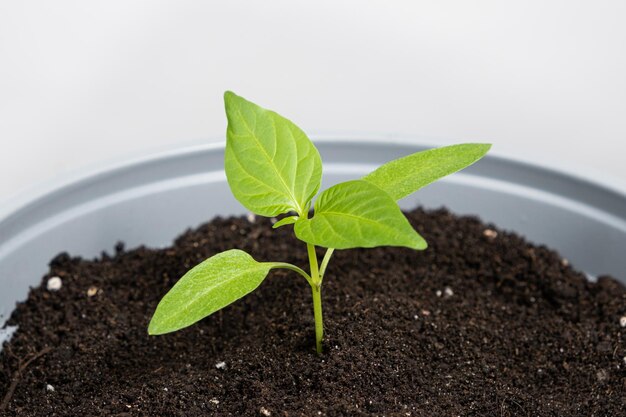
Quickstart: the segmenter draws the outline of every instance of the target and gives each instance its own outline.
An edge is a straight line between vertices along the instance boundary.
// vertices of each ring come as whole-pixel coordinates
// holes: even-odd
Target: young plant
[[[253,213],[269,217],[290,214],[275,224],[274,228],[292,224],[297,238],[306,244],[309,260],[309,272],[297,266],[281,262],[259,262],[243,251],[234,249],[214,255],[187,272],[161,300],[149,325],[149,334],[158,335],[175,331],[191,325],[221,309],[255,290],[272,269],[288,269],[301,275],[311,287],[315,325],[316,351],[321,354],[323,336],[322,287],[327,267],[334,250],[383,246],[399,246],[419,250],[425,250],[428,244],[411,226],[401,211],[396,201],[445,176],[463,169],[482,158],[490,148],[490,144],[459,144],[415,153],[387,163],[362,178],[337,184],[320,193],[314,205],[314,215],[309,217],[312,201],[321,187],[322,163],[317,149],[303,131],[290,121],[276,113],[262,108],[231,92],[226,92],[224,97],[228,123],[225,156],[225,171],[230,188],[239,202]],[[320,265],[316,254],[317,245],[327,249]]]

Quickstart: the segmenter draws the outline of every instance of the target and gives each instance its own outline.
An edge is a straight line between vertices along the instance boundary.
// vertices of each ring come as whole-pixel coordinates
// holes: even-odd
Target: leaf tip
[[[413,236],[411,236],[411,239],[409,244],[405,245],[407,247],[414,250],[421,251],[425,250],[428,248],[428,244],[426,240],[415,230],[413,228]]]
[[[224,92],[224,103],[226,110],[227,114],[235,108],[241,105],[241,101],[244,100],[244,99],[233,92],[229,90],[228,90]]]
[[[482,156],[479,157],[486,155],[488,151],[492,148],[492,144],[490,143],[473,143],[469,144],[466,144],[472,147]]]
[[[158,305],[157,308],[152,317],[148,326],[148,336],[157,336],[172,332],[174,330],[168,327],[164,322],[163,311],[159,309]]]
[[[162,334],[162,333],[163,332],[159,331],[158,326],[155,321],[154,316],[153,317],[148,326],[148,335],[153,336],[159,335]]]
[[[233,92],[229,90],[226,90],[224,93],[224,101],[227,102],[238,96]]]
[[[479,143],[478,145],[482,147],[483,150],[484,148],[485,153],[489,151],[492,147],[493,145],[490,143]]]
[[[425,250],[428,248],[428,244],[424,239],[420,239],[420,241],[416,244],[414,249],[417,250],[421,250],[419,251]]]

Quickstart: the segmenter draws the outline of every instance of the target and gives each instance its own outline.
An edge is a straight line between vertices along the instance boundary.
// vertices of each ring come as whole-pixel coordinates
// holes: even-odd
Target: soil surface
[[[612,278],[602,277],[592,284],[556,253],[469,217],[457,217],[444,210],[424,211],[418,209],[406,215],[431,246],[423,252],[394,248],[337,251],[332,259],[323,290],[326,335],[324,355],[316,356],[310,287],[300,276],[288,271],[273,271],[257,291],[198,324],[176,333],[149,338],[146,328],[158,301],[186,270],[215,253],[234,247],[249,251],[257,260],[290,262],[302,266],[307,265],[305,247],[294,239],[290,226],[272,230],[270,219],[220,218],[180,236],[172,247],[158,250],[143,248],[127,251],[119,244],[115,254],[88,261],[62,254],[53,260],[41,286],[32,290],[27,301],[18,306],[9,323],[20,327],[0,355],[0,415],[33,416],[558,416],[624,416],[626,408],[626,328],[619,324],[626,311],[626,289]],[[60,277],[63,286],[57,291],[46,289],[50,277]]]

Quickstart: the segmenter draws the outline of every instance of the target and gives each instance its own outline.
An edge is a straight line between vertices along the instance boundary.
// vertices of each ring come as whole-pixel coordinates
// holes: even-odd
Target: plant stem
[[[274,262],[273,264],[272,262],[272,268],[282,268],[290,270],[296,272],[305,278],[310,285],[312,286],[314,285],[311,277],[305,271],[298,267],[294,265],[287,263],[278,262]]]
[[[322,353],[323,327],[322,305],[321,296],[321,285],[312,285],[312,293],[314,313],[315,323],[316,346],[316,350],[318,354]]]
[[[311,277],[313,281],[313,283],[318,285],[320,284],[319,279],[320,278],[319,273],[317,255],[316,256],[315,246],[307,243],[307,248],[310,266]]]
[[[325,254],[321,264],[319,273],[320,275],[320,279],[322,282],[326,271],[326,269],[334,251],[334,248],[328,248]]]
[[[319,273],[317,256],[314,245],[307,243],[307,248],[310,265],[311,279],[313,283],[311,286],[312,290],[312,294],[315,324],[316,350],[318,354],[322,354],[323,326],[322,304],[321,297],[321,278]]]

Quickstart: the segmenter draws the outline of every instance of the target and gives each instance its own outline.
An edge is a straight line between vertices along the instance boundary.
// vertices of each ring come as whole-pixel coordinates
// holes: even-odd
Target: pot
[[[218,215],[243,215],[246,210],[232,197],[223,170],[223,144],[211,144],[168,151],[112,166],[50,187],[45,191],[12,203],[0,210],[0,329],[17,303],[26,298],[30,287],[39,284],[50,260],[61,251],[89,258],[113,248],[117,241],[124,241],[129,248],[141,245],[159,247],[167,245],[186,228],[198,225]],[[576,267],[592,277],[609,273],[626,284],[626,192],[564,172],[490,155],[474,166],[423,189],[400,202],[402,208],[445,206],[458,214],[478,215],[483,220],[524,235],[532,242],[546,245],[558,251]],[[428,148],[418,142],[396,142],[383,139],[346,139],[331,137],[316,140],[324,165],[323,189],[338,182],[359,177],[387,161]],[[4,338],[12,330],[4,329]]]

